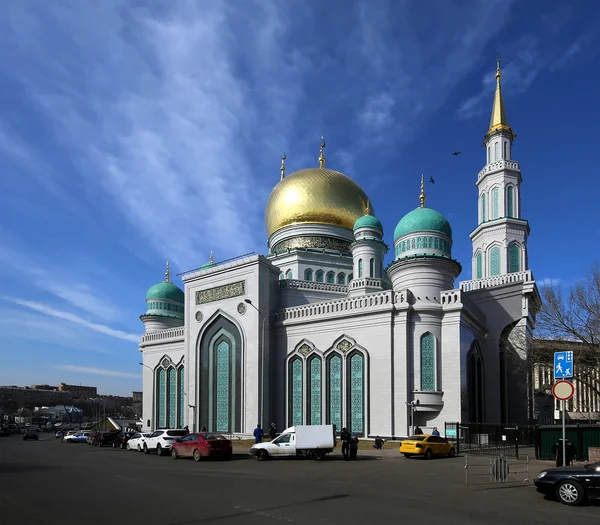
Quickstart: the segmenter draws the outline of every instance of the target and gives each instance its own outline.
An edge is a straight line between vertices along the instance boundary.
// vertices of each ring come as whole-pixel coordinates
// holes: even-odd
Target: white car
[[[77,432],[73,434],[63,437],[62,442],[65,443],[83,443],[87,442],[87,438],[92,433],[89,431],[83,431],[81,432]]]
[[[152,452],[156,452],[159,456],[169,452],[173,442],[189,433],[189,431],[185,429],[160,429],[152,433],[145,441],[143,445],[143,450],[146,455]]]
[[[143,450],[143,446],[146,438],[148,438],[152,433],[136,433],[127,441],[126,448],[128,450],[134,450],[140,452]]]

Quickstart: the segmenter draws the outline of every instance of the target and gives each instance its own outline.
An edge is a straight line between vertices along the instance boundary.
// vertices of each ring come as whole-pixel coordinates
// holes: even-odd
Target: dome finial
[[[210,263],[214,263],[214,259],[213,252],[211,249],[210,253],[209,260]]]
[[[281,158],[281,166],[280,168],[281,176],[280,180],[283,180],[285,176],[285,167],[286,153],[284,152],[282,157]]]
[[[323,136],[321,136],[322,144],[321,142],[320,149],[320,155],[318,159],[320,168],[323,168],[325,163],[324,150],[326,146],[326,142]]]
[[[425,207],[425,202],[426,198],[424,186],[424,176],[422,173],[421,180],[421,193],[419,198],[420,200],[420,207],[423,208]]]
[[[166,282],[170,282],[170,269],[169,262],[167,259],[166,263],[165,280]]]
[[[366,215],[371,215],[370,199],[367,199],[366,210]]]

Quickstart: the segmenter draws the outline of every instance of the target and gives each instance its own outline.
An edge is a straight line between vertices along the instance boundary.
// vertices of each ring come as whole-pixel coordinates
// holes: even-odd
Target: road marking
[[[131,478],[119,475],[115,475],[116,478],[121,479],[125,481],[133,482],[134,483],[138,481],[138,479]]]
[[[234,508],[248,514],[252,514],[269,518],[281,521],[293,522],[296,521],[292,518],[284,516],[274,514],[264,511],[254,510],[250,508],[246,508],[239,506],[235,506]]]

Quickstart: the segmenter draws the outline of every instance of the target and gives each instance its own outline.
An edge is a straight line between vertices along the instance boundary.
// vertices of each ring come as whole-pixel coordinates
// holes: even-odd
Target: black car
[[[29,430],[25,430],[23,434],[23,441],[32,439],[33,440],[37,440],[39,439],[38,435],[36,431]]]
[[[134,434],[134,432],[128,432],[122,431],[117,434],[117,435],[115,439],[112,444],[113,448],[118,448],[125,449],[126,445],[129,440]]]
[[[559,467],[547,469],[540,473],[534,482],[538,491],[548,496],[555,497],[564,504],[572,506],[579,505],[587,500],[600,499],[600,461],[582,466]]]
[[[92,434],[90,442],[91,445],[100,447],[105,446],[111,446],[115,440],[117,436],[117,432],[101,431],[97,431]]]

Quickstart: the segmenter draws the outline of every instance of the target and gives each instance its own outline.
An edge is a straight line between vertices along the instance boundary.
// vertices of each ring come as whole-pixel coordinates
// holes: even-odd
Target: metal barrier
[[[492,488],[495,486],[507,485],[520,486],[528,485],[530,481],[529,472],[529,455],[519,460],[502,455],[487,457],[465,455],[465,489],[470,490],[478,488]]]

